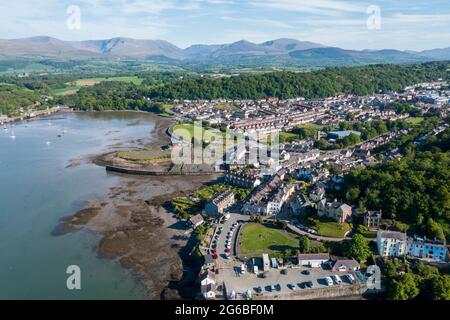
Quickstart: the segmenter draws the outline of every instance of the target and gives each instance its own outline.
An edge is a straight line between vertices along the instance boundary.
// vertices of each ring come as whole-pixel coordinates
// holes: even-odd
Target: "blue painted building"
[[[407,252],[410,256],[418,258],[431,259],[440,261],[444,262],[446,261],[447,247],[442,243],[437,241],[433,241],[426,238],[413,237],[415,238],[409,238],[407,244]]]

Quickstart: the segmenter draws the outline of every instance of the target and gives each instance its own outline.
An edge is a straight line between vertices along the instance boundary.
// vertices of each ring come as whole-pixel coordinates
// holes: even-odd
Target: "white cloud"
[[[264,8],[273,9],[291,12],[300,12],[320,15],[333,16],[343,12],[365,12],[367,5],[348,3],[350,2],[327,0],[254,0],[250,3],[254,6]]]
[[[292,24],[277,20],[263,19],[240,18],[237,18],[226,16],[220,18],[223,20],[228,21],[240,22],[249,25],[251,25],[259,27],[266,27],[285,28],[290,29],[295,27]]]

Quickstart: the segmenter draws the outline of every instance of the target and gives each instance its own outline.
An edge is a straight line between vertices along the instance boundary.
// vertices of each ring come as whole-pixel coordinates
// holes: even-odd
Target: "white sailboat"
[[[11,133],[11,137],[10,135],[11,139],[15,140],[13,139],[16,139],[16,137],[14,133],[14,131],[12,131]]]

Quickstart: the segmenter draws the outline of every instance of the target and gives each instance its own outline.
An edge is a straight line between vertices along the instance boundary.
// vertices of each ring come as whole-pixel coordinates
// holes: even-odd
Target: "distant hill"
[[[421,56],[422,56],[433,59],[440,60],[446,60],[450,59],[450,47],[446,48],[441,48],[423,51],[418,54]]]
[[[156,56],[163,56],[173,59],[183,59],[183,50],[163,40],[139,40],[121,37],[104,40],[72,41],[63,41],[49,37],[33,37],[31,38],[9,40],[0,40],[0,57],[7,58],[29,57],[82,59],[91,58],[124,58],[145,59]]]
[[[323,45],[316,43],[305,41],[299,41],[295,39],[291,39],[281,38],[283,39],[279,39],[265,42],[260,45],[264,46],[274,48],[280,51],[280,52],[287,53],[294,51],[305,50],[316,48],[320,48],[324,47]]]
[[[328,47],[324,48],[317,48],[299,51],[294,51],[290,53],[290,56],[295,59],[300,60],[303,64],[335,66],[340,65],[353,65],[379,63],[403,63],[427,61],[428,58],[397,50],[366,50],[360,51],[352,50],[348,50],[332,47]]]
[[[321,44],[311,42],[285,38],[273,40],[258,44],[243,40],[228,44],[206,45],[198,44],[182,49],[164,40],[141,40],[122,37],[102,40],[72,41],[65,41],[45,36],[19,39],[0,40],[0,59],[34,58],[83,60],[90,59],[122,59],[146,61],[162,61],[175,64],[200,62],[210,64],[218,63],[254,66],[263,65],[329,66],[356,65],[379,63],[400,63],[421,62],[450,59],[450,48],[429,50],[421,52],[392,50],[349,50],[333,47],[327,47]]]

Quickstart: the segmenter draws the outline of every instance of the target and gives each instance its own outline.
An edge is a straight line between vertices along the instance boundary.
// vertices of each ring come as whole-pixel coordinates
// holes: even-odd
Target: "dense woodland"
[[[339,93],[353,93],[359,95],[365,95],[393,90],[398,91],[409,85],[421,82],[448,78],[449,62],[435,62],[418,65],[375,65],[362,67],[342,68],[332,68],[306,73],[300,73],[282,72],[265,74],[214,79],[208,78],[180,81],[174,81],[164,86],[150,88],[147,92],[147,96],[158,99],[203,99],[226,98],[252,99],[272,97],[276,97],[284,99],[301,96],[309,99],[333,96]]]
[[[0,114],[15,116],[18,112],[18,108],[28,106],[34,104],[39,98],[39,94],[31,90],[27,90],[24,88],[17,87],[16,85],[6,84],[0,84]]]

